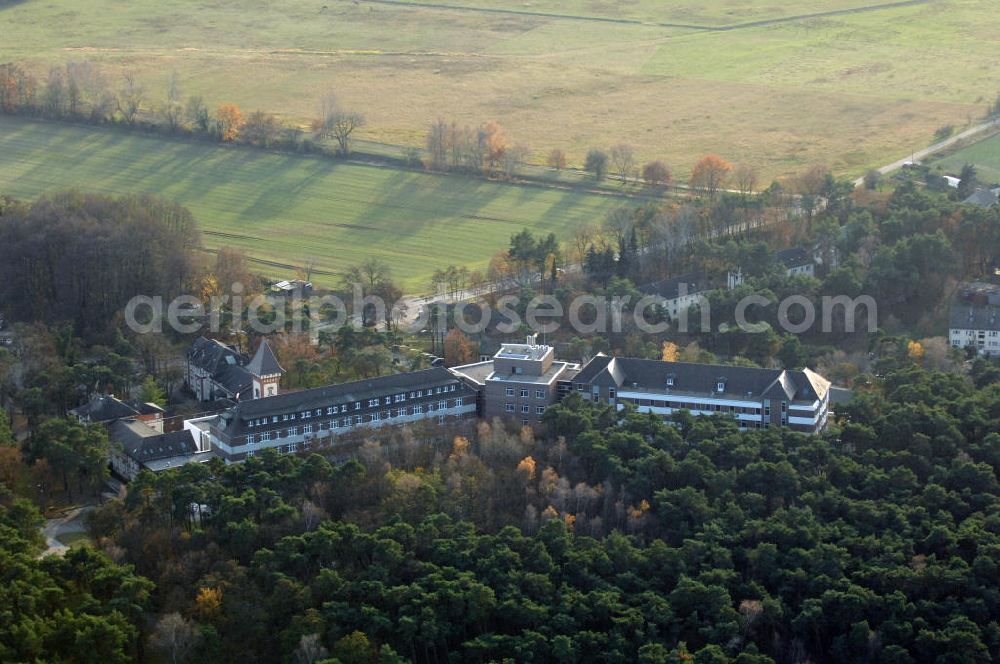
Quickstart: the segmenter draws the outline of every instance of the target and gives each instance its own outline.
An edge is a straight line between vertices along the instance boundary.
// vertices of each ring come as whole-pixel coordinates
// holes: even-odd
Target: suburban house
[[[486,419],[500,418],[519,419],[522,425],[530,425],[538,422],[548,406],[556,403],[571,390],[573,377],[580,371],[580,365],[555,360],[553,347],[536,343],[536,336],[528,336],[525,344],[502,344],[491,360],[453,368],[453,372],[464,380],[481,395],[479,413]]]
[[[695,415],[727,415],[737,420],[741,428],[785,427],[807,433],[819,433],[827,426],[831,383],[810,370],[765,369],[612,357],[600,354],[588,363],[573,380],[574,389],[586,399],[622,408],[631,403],[640,412],[654,413],[665,417],[685,409]]]
[[[949,339],[951,347],[960,348],[974,348],[979,354],[988,356],[1000,355],[1000,306],[991,305],[977,306],[966,304],[954,304],[950,310],[949,327]]]
[[[984,188],[978,189],[963,201],[964,204],[974,205],[984,208],[990,208],[1000,202],[1000,187],[996,188]]]
[[[161,433],[163,432],[163,422],[164,410],[155,404],[138,402],[138,400],[122,401],[111,395],[97,395],[83,405],[68,412],[82,424],[103,424],[108,425],[121,419],[130,419],[142,422],[148,427]]]
[[[662,305],[672,320],[676,319],[681,312],[706,300],[709,292],[720,287],[712,282],[712,280],[704,275],[696,273],[691,273],[653,283],[640,287],[642,292],[663,298]]]
[[[775,253],[775,259],[777,263],[785,268],[787,276],[815,276],[815,258],[804,247],[793,247]]]
[[[262,340],[253,358],[249,360],[232,347],[213,339],[199,337],[187,352],[186,384],[199,401],[213,401],[221,399],[236,401],[276,395],[283,370],[278,363],[266,340]]]
[[[1000,285],[984,282],[970,282],[961,286],[950,310],[949,323],[949,343],[954,348],[973,348],[981,355],[1000,355]]]
[[[158,472],[195,462],[205,462],[214,456],[209,448],[200,448],[195,438],[188,429],[167,433],[153,429],[143,422],[134,420],[118,420],[109,427],[109,438],[111,442],[110,462],[113,469],[118,475],[127,480],[134,479],[142,469]]]
[[[184,427],[194,435],[200,448],[209,448],[228,462],[242,460],[270,447],[285,453],[310,449],[313,444],[331,444],[340,436],[360,430],[425,421],[443,422],[453,419],[475,417],[477,413],[476,392],[449,370],[441,366],[424,370],[391,375],[241,401],[221,414],[186,421]]]

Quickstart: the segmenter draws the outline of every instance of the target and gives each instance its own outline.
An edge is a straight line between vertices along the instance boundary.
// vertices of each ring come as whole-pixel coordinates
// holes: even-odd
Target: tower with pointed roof
[[[266,340],[262,340],[253,358],[245,368],[252,378],[254,399],[275,396],[279,394],[281,378],[285,371],[280,365]]]

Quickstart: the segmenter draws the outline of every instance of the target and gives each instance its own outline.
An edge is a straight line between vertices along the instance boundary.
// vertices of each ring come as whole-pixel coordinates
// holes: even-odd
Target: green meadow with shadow
[[[977,178],[980,184],[987,185],[1000,184],[1000,133],[984,140],[976,142],[931,162],[931,166],[939,166],[945,171],[957,175],[965,164],[973,164],[977,170]]]
[[[154,193],[188,206],[198,221],[206,248],[233,246],[244,250],[249,257],[267,262],[258,265],[262,273],[281,278],[293,275],[295,267],[311,263],[316,267],[315,282],[328,285],[337,282],[336,273],[373,255],[385,260],[408,293],[426,293],[432,272],[453,263],[482,269],[496,252],[505,249],[511,235],[526,227],[537,233],[554,232],[564,240],[580,224],[601,222],[609,208],[622,201],[619,197],[334,161],[326,158],[272,153],[245,148],[166,139],[107,128],[74,126],[0,116],[0,193],[23,199],[70,188],[111,194]]]

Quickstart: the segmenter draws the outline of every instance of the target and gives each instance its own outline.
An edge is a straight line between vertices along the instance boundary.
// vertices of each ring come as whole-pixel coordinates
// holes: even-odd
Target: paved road
[[[909,156],[877,169],[881,174],[887,174],[902,168],[906,163],[919,161],[951,146],[965,139],[969,138],[992,128],[1000,127],[1000,118],[998,118],[972,127],[956,135],[913,153]],[[863,186],[864,177],[855,180],[855,186]]]
[[[61,517],[47,520],[42,529],[46,542],[47,548],[41,555],[64,555],[70,548],[58,541],[58,537],[67,534],[85,532],[85,515],[93,510],[93,506],[85,506],[71,510]]]

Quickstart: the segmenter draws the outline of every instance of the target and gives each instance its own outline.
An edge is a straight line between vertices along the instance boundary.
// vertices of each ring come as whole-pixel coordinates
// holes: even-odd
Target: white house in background
[[[709,292],[715,289],[702,274],[691,273],[653,283],[642,287],[641,291],[664,298],[662,304],[671,319],[676,319],[681,312],[706,300]]]
[[[783,266],[786,270],[786,276],[815,276],[815,271],[816,259],[804,247],[795,247],[776,252],[775,257],[776,262]]]
[[[953,305],[950,312],[949,339],[951,346],[957,348],[975,348],[978,354],[989,356],[1000,355],[1000,306],[992,305],[979,305],[962,303]]]

